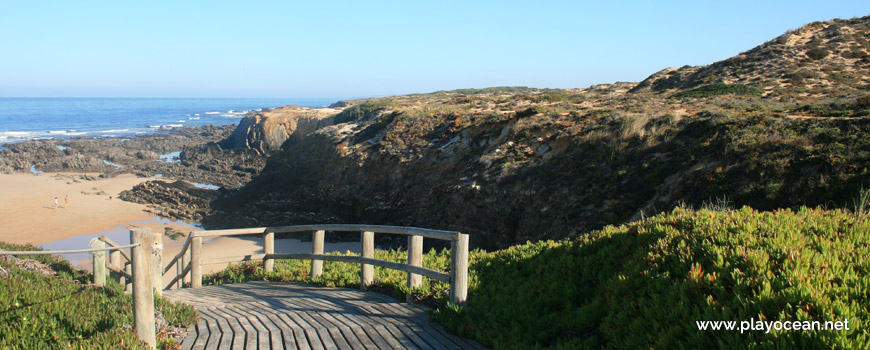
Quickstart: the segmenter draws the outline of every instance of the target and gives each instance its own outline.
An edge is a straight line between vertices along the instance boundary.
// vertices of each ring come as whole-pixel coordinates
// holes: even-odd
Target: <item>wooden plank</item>
[[[231,263],[241,262],[245,261],[260,260],[266,258],[266,254],[252,254],[248,255],[225,257],[202,260],[201,264],[204,265],[216,264]],[[270,254],[270,259],[272,259],[271,256]]]
[[[166,292],[171,300],[190,300],[200,307],[206,325],[199,336],[207,348],[240,348],[258,348],[341,349],[399,348],[442,349],[459,349],[480,348],[479,344],[446,333],[440,326],[429,324],[423,307],[396,302],[387,296],[345,289],[326,288],[308,285],[251,282],[247,283]],[[242,334],[249,338],[248,344],[236,344],[229,341]],[[212,307],[207,305],[229,305],[225,307]],[[185,343],[198,342],[189,338]]]
[[[191,232],[191,235],[195,237],[202,237],[200,238],[223,236],[238,235],[261,234],[265,233],[267,228],[265,227],[260,227],[256,228],[229,229],[221,230],[213,230],[197,231]]]
[[[298,349],[303,350],[310,350],[314,349],[318,350],[322,349],[322,346],[318,348],[313,346],[309,341],[303,328],[295,322],[287,315],[287,314],[284,313],[275,315],[281,320],[284,321],[293,332],[296,343]]]
[[[394,323],[378,315],[382,314],[378,310],[378,314],[370,313],[364,313],[360,312],[355,314],[346,314],[345,316],[356,318],[358,323],[365,325],[368,330],[374,329],[377,337],[372,337],[373,341],[377,338],[381,339],[389,345],[389,347],[396,349],[415,348],[412,341],[403,335],[397,338],[396,335],[389,331],[387,327],[393,325]],[[370,335],[374,335],[372,332],[366,332]],[[379,346],[383,347],[379,341]]]
[[[348,349],[352,347],[345,338],[339,328],[335,327],[330,327],[326,329],[336,345],[340,349]]]
[[[109,246],[114,247],[121,247],[121,245],[116,242],[105,235],[102,235],[98,238],[109,245]],[[121,253],[127,261],[127,262],[131,262],[131,258],[127,251],[122,249],[116,249],[118,250],[113,250],[114,253],[116,251]]]
[[[168,283],[164,289],[170,289],[173,284],[177,282],[185,276],[191,271],[191,265],[188,265],[183,271],[178,274]]]
[[[439,336],[434,336],[425,329],[428,327],[422,327],[416,324],[410,324],[405,326],[406,327],[420,337],[425,341],[431,346],[437,349],[453,349],[457,348],[455,344],[453,344],[447,340]]]
[[[132,279],[132,276],[128,273],[115,266],[111,265],[107,265],[106,268],[111,271],[119,275],[123,278],[130,279]]]
[[[251,315],[255,316],[265,327],[268,333],[271,346],[274,348],[279,344],[283,343],[280,329],[267,317],[263,311],[262,306],[254,303],[243,303],[238,305],[238,307],[247,311]]]
[[[203,318],[199,318],[196,326],[197,332],[197,338],[195,342],[192,347],[192,349],[197,350],[201,350],[205,348],[205,345],[210,335],[208,331],[207,324],[207,320]]]
[[[249,349],[256,349],[258,344],[258,333],[254,326],[247,317],[239,313],[232,307],[227,307],[223,309],[225,313],[231,316],[237,320],[244,331],[245,337],[245,342],[242,348]]]
[[[395,325],[390,324],[383,327],[396,339],[401,343],[402,348],[409,349],[421,349],[412,339],[397,329]]]
[[[279,315],[284,320],[284,316],[288,317],[292,322],[302,326],[302,331],[303,329],[305,335],[302,339],[307,339],[309,345],[311,349],[316,350],[322,350],[326,348],[323,343],[320,339],[313,325],[309,324],[306,320],[299,316],[297,312],[290,312],[290,313]],[[297,339],[300,339],[300,338],[297,332]],[[296,344],[299,344],[298,340]]]
[[[283,342],[284,349],[291,350],[296,350],[297,348],[295,336],[294,332],[292,328],[288,327],[284,321],[279,318],[277,314],[269,314],[267,316],[272,323],[278,328],[279,328]],[[273,348],[276,346],[273,342]]]
[[[225,307],[213,309],[216,311],[220,310],[220,315],[226,320],[233,332],[233,337],[231,341],[231,349],[236,349],[243,348],[244,346],[247,334],[246,331],[237,318],[230,315],[224,312]]]
[[[181,344],[181,349],[184,350],[188,350],[192,349],[193,345],[195,342],[197,338],[198,334],[196,329],[196,325],[192,326],[188,330],[187,334]]]
[[[253,326],[256,330],[256,335],[257,343],[260,349],[265,349],[269,348],[271,341],[271,335],[269,331],[257,316],[257,314],[245,309],[243,305],[233,305],[233,311],[243,315]]]
[[[216,349],[223,335],[217,323],[217,319],[211,316],[212,315],[204,310],[200,312],[200,316],[207,321],[208,339],[205,345],[204,349]]]
[[[192,235],[189,235],[185,241],[185,242],[178,254],[175,255],[166,265],[166,266],[163,271],[164,274],[168,272],[171,267],[181,258],[183,257],[191,243],[192,239]],[[100,236],[102,237],[100,238],[104,237],[106,236]]]
[[[348,326],[334,317],[333,313],[328,310],[322,310],[320,311],[313,311],[305,312],[313,319],[319,322],[322,326],[328,330],[330,335],[337,346],[341,349],[353,348],[360,349],[359,341]],[[313,309],[319,308],[326,309],[324,302],[317,303],[315,298],[301,298],[294,300],[298,303],[305,303]],[[347,329],[350,333],[350,338],[344,336],[348,335],[341,329]]]
[[[331,317],[342,324],[344,325],[339,328],[341,329],[345,329],[352,333],[353,333],[353,338],[343,330],[343,333],[353,349],[358,349],[385,348],[389,347],[382,339],[380,343],[384,346],[374,344],[363,329],[369,325],[367,325],[356,320],[349,319],[353,314],[346,309],[339,308],[332,303],[328,303],[323,300],[311,299],[312,302],[316,302],[327,307],[331,307],[334,312],[330,314]]]
[[[396,338],[385,326],[381,325],[376,325],[372,327],[372,328],[379,337],[389,344],[390,348],[395,349],[404,349],[406,348],[401,341]]]
[[[280,233],[318,231],[316,230],[351,232],[373,232],[390,234],[413,235],[422,236],[428,238],[451,241],[459,239],[460,233],[455,231],[448,231],[409,227],[373,225],[335,224],[318,224],[316,225],[300,225],[290,226],[270,227],[266,228],[266,231]],[[201,232],[209,232],[207,231],[198,231]]]
[[[235,332],[233,328],[230,324],[228,319],[223,315],[219,313],[214,309],[201,309],[200,312],[202,314],[206,314],[210,315],[212,319],[216,320],[221,334],[220,341],[216,349],[223,350],[227,350],[232,349],[233,341],[235,337]]]

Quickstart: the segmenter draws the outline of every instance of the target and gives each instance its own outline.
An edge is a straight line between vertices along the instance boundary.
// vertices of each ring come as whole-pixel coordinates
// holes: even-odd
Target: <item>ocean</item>
[[[222,125],[235,124],[250,111],[287,105],[298,105],[308,107],[323,107],[339,100],[331,98],[307,98],[303,99],[283,98],[4,98],[0,97],[0,144],[45,138],[98,137],[125,137],[158,132],[162,128],[180,127],[185,125],[198,126],[207,124]]]

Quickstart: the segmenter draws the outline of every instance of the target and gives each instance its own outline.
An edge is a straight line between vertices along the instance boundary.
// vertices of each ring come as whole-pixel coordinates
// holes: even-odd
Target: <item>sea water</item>
[[[0,144],[43,138],[100,137],[124,137],[159,132],[168,128],[181,127],[186,125],[199,126],[207,124],[222,125],[236,124],[246,114],[252,111],[289,105],[297,105],[307,107],[323,107],[339,100],[335,98],[308,98],[304,99],[282,98],[0,98]]]

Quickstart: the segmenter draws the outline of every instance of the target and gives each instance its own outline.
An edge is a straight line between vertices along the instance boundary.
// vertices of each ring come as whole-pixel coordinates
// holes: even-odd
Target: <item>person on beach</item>
[[[55,197],[54,200],[54,209],[57,209],[58,207],[58,197]]]
[[[68,208],[69,204],[69,198],[67,194],[65,197],[65,207],[63,208]]]

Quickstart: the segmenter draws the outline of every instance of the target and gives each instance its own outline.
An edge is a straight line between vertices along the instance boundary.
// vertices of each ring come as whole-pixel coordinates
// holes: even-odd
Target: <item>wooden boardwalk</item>
[[[391,297],[375,293],[343,288],[330,288],[306,284],[263,282],[251,282],[219,286],[211,286],[195,289],[167,290],[163,292],[169,300],[186,302],[199,310],[200,318],[196,326],[191,328],[182,345],[182,349],[446,349],[478,349],[481,345],[445,332],[439,325],[428,322],[425,307],[398,302]]]

